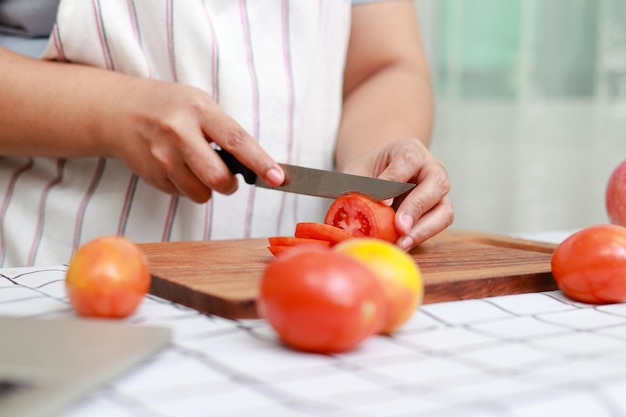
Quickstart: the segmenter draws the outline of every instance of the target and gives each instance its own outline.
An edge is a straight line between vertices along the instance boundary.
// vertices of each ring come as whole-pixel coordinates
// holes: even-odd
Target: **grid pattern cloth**
[[[370,337],[357,351],[335,355],[300,354],[280,344],[272,330],[264,320],[229,320],[207,315],[149,295],[128,322],[171,327],[174,334],[172,345],[131,372],[99,390],[66,412],[65,417],[98,416],[229,416],[309,416],[356,417],[411,416],[532,417],[557,415],[607,417],[626,415],[626,304],[595,306],[573,302],[557,291],[423,305],[405,326],[393,336]],[[69,306],[64,287],[65,266],[41,268],[0,269],[0,315],[39,317],[56,317],[74,314]]]

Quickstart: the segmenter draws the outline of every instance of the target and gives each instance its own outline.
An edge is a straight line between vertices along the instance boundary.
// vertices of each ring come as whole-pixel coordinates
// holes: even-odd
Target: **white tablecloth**
[[[595,306],[572,302],[557,291],[423,305],[402,329],[391,337],[377,336],[369,339],[356,351],[338,355],[322,355],[299,353],[282,346],[269,326],[262,320],[233,321],[201,314],[196,311],[149,295],[128,322],[167,326],[175,333],[171,346],[68,410],[65,417],[166,416],[332,416],[336,417],[431,416],[569,416],[626,416],[626,304]],[[0,315],[43,317],[72,315],[64,289],[65,266],[43,268],[0,269]],[[564,233],[523,236],[556,242],[565,237]]]

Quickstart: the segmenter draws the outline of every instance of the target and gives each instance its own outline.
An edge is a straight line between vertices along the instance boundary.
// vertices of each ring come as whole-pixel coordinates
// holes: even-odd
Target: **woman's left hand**
[[[415,138],[410,138],[393,142],[379,149],[362,155],[345,167],[344,171],[352,174],[368,176],[394,181],[415,183],[416,187],[404,196],[395,199],[393,203],[396,210],[396,228],[400,235],[397,244],[405,250],[409,250],[448,227],[454,221],[454,214],[451,202],[446,196],[450,189],[450,183],[447,172],[442,163],[433,156],[421,141]]]

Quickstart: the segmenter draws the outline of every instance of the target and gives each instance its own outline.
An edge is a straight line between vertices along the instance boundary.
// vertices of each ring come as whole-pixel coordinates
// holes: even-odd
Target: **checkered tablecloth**
[[[173,330],[173,342],[171,346],[68,410],[65,417],[166,416],[272,416],[382,417],[387,416],[469,416],[473,417],[510,416],[575,416],[612,417],[626,415],[626,304],[595,306],[572,302],[558,291],[422,305],[411,320],[392,337],[378,336],[370,338],[356,351],[338,355],[320,355],[295,352],[280,344],[272,330],[263,320],[233,321],[207,315],[149,295],[135,314],[127,320],[134,323],[167,326]],[[65,266],[40,268],[0,269],[0,315],[39,317],[55,317],[74,314],[69,306],[64,289]],[[562,235],[550,235],[541,240],[557,241]]]

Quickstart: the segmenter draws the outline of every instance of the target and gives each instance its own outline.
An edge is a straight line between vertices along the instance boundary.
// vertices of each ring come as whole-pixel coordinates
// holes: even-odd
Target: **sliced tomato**
[[[292,249],[296,246],[287,246],[275,245],[271,245],[267,247],[271,254],[277,257],[288,251],[290,249]]]
[[[327,212],[324,223],[343,229],[355,237],[373,237],[388,241],[393,243],[399,237],[395,227],[395,210],[391,207],[373,200],[367,196],[356,193],[351,193],[338,198],[332,203]]]
[[[286,236],[276,236],[270,237],[268,239],[270,246],[296,246],[306,244],[316,244],[328,247],[330,246],[330,242],[326,240],[322,240],[318,239]]]
[[[328,241],[331,246],[353,237],[350,233],[342,229],[329,224],[313,222],[301,222],[296,224],[295,237],[300,238],[323,240]]]
[[[315,239],[309,238],[305,238],[286,236],[276,236],[270,237],[268,239],[269,244],[268,249],[275,257],[283,253],[289,249],[294,247],[306,245],[326,247],[330,247],[330,242],[326,240]]]

